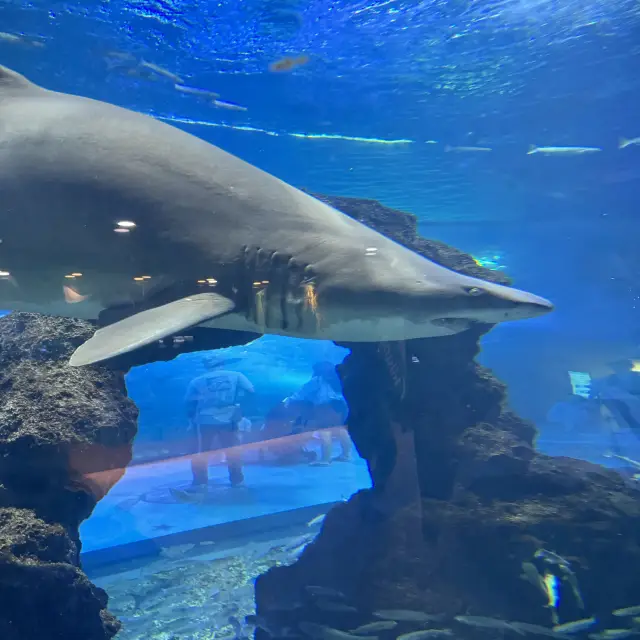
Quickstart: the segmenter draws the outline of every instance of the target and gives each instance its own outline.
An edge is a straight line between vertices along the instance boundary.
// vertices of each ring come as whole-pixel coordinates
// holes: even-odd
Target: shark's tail
[[[529,145],[529,152],[528,150],[527,154],[530,155],[536,152],[538,148],[537,146],[532,144],[533,145]]]
[[[618,147],[619,149],[623,149],[629,146],[629,140],[625,138],[621,137],[619,139]]]

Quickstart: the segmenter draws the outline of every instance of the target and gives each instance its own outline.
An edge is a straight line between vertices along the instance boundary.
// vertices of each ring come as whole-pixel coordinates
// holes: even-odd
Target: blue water
[[[611,360],[640,355],[640,222],[637,213],[640,190],[640,145],[618,150],[619,138],[640,136],[640,6],[633,0],[372,1],[288,0],[157,1],[21,2],[0,2],[0,32],[21,36],[18,42],[0,36],[0,61],[47,88],[104,100],[157,117],[217,145],[296,186],[320,193],[371,198],[418,216],[421,235],[450,243],[505,270],[519,287],[553,299],[557,311],[540,319],[499,326],[484,338],[480,360],[508,384],[510,405],[540,428],[539,449],[554,455],[569,455],[612,467],[620,464],[603,456],[612,443],[602,426],[564,431],[547,419],[551,407],[572,397],[568,371],[588,372],[594,378],[608,374]],[[132,467],[81,528],[85,553],[97,566],[148,552],[137,544],[175,535],[165,545],[194,544],[188,533],[275,514],[289,514],[291,531],[305,523],[306,509],[335,503],[371,485],[364,460],[328,470],[275,470],[255,464],[247,473],[249,491],[238,499],[220,489],[215,505],[167,505],[153,498],[189,481],[188,461],[180,457],[179,444],[184,428],[184,395],[189,380],[202,371],[200,356],[187,356],[131,370],[127,378],[128,391],[141,411]],[[270,337],[228,353],[244,358],[238,369],[254,381],[258,394],[247,409],[255,421],[308,380],[314,361],[340,362],[347,352],[328,343],[310,343]],[[152,73],[152,80],[126,74],[144,60],[178,75],[186,85],[214,91],[247,111],[222,110],[193,95],[181,94],[168,77]],[[526,155],[530,145],[601,146],[601,152],[579,157]],[[309,62],[288,73],[270,73],[269,64],[287,55],[309,55]],[[640,458],[638,439],[624,429],[620,436],[626,456]],[[111,586],[122,615],[132,615],[126,601],[129,586]],[[446,146],[490,146],[491,153],[453,153]],[[132,57],[119,67],[112,65],[115,51]],[[222,465],[213,472],[216,487],[225,483]],[[273,544],[262,556],[278,562]],[[116,550],[100,562],[98,552]],[[250,614],[249,598],[240,609]],[[265,568],[254,563],[255,575]]]
[[[98,98],[161,116],[294,184],[320,192],[375,198],[390,206],[414,212],[420,217],[422,232],[480,256],[498,254],[518,285],[554,299],[558,311],[551,318],[496,330],[483,358],[509,381],[515,407],[536,421],[542,419],[549,405],[567,390],[567,368],[604,373],[607,362],[638,347],[638,257],[634,232],[640,146],[617,150],[618,138],[638,136],[636,109],[640,92],[637,6],[632,2],[333,2],[252,2],[190,3],[151,2],[65,3],[3,3],[3,30],[43,40],[44,49],[0,41],[1,60],[45,86]],[[224,98],[248,107],[246,113],[219,110],[197,97],[176,92],[171,81],[158,75],[154,81],[130,77],[106,64],[112,50],[130,53],[181,76],[186,84],[216,91]],[[602,152],[584,157],[545,157],[525,155],[530,144],[602,146]],[[287,54],[309,54],[311,62],[288,73],[268,73],[268,64]],[[477,145],[493,147],[492,154],[445,154],[444,145]],[[300,134],[363,137],[373,142],[293,137]],[[523,350],[517,359],[510,356],[512,337]],[[526,361],[529,375],[518,373]]]

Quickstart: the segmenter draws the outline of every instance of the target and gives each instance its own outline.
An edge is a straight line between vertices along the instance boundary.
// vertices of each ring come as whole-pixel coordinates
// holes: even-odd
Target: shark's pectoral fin
[[[215,293],[203,293],[174,301],[170,303],[141,312],[100,329],[73,353],[69,362],[70,366],[81,366],[96,363],[129,352],[175,333],[231,311],[235,305],[231,300]]]

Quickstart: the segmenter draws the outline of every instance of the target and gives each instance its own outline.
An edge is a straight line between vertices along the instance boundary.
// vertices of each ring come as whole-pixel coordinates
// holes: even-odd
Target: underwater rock
[[[0,580],[3,591],[0,610],[0,635],[3,639],[52,638],[99,640],[111,638],[118,631],[118,624],[106,611],[106,594],[91,585],[79,568],[80,541],[78,527],[92,512],[96,504],[122,476],[131,458],[131,449],[136,430],[137,408],[126,396],[124,373],[97,366],[79,370],[67,366],[69,355],[95,331],[94,326],[84,321],[16,312],[0,319],[0,501]]]
[[[552,549],[571,562],[587,611],[581,611],[569,585],[561,581],[559,613],[562,623],[594,615],[606,623],[611,611],[632,601],[640,591],[640,578],[635,568],[640,560],[640,492],[615,472],[582,461],[536,455],[525,472],[505,482],[491,477],[458,491],[451,500],[427,500],[400,508],[386,517],[378,516],[373,491],[363,490],[328,513],[321,533],[293,566],[273,568],[257,581],[256,596],[259,614],[269,618],[270,601],[300,598],[303,584],[319,584],[344,592],[347,601],[364,612],[402,608],[452,616],[463,614],[487,616],[548,626],[553,625],[544,595],[522,577],[522,562],[531,562],[538,548]],[[314,607],[310,605],[296,612],[297,620],[287,620],[287,624],[314,617]],[[327,620],[325,612],[323,624],[339,624],[340,620]],[[438,531],[437,539],[428,533]]]
[[[340,591],[364,613],[382,609],[412,609],[434,614],[487,616],[551,626],[551,614],[542,591],[520,577],[523,562],[531,562],[537,548],[551,549],[570,560],[586,603],[586,611],[581,611],[569,587],[562,581],[560,620],[565,622],[627,605],[631,593],[640,593],[640,576],[632,569],[640,559],[640,493],[616,473],[585,462],[539,455],[534,451],[535,426],[508,410],[505,386],[476,361],[480,337],[492,327],[484,325],[453,336],[395,343],[349,344],[351,353],[338,368],[349,409],[348,428],[360,455],[367,460],[374,486],[329,511],[319,537],[305,549],[298,562],[288,567],[274,567],[256,581],[257,613],[275,625],[291,626],[303,619],[340,627],[341,619],[331,620],[309,601],[285,621],[269,618],[272,601],[298,601],[305,585],[321,585]],[[415,218],[368,200],[322,197],[325,201],[448,268],[505,284],[505,275],[479,267],[471,257],[445,245],[418,237]],[[349,621],[349,626],[370,621],[370,613]]]
[[[45,522],[28,509],[0,508],[0,637],[4,640],[50,639],[81,640],[111,639],[120,629],[120,624],[107,610],[107,593],[93,585],[77,566],[77,546],[63,526]]]

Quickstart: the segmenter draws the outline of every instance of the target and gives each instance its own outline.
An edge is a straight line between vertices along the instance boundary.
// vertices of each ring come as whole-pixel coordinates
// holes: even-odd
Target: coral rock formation
[[[80,544],[78,527],[91,513],[96,504],[120,478],[131,458],[131,448],[136,429],[137,409],[126,396],[124,373],[97,367],[78,369],[67,367],[68,359],[73,350],[92,335],[95,328],[87,322],[17,312],[0,319],[0,635],[3,640],[63,640],[105,640],[117,634],[119,623],[106,611],[107,599],[105,592],[90,583],[79,567]]]
[[[375,609],[416,609],[434,614],[487,616],[551,626],[551,613],[540,590],[521,578],[523,561],[531,561],[537,548],[552,549],[571,561],[587,606],[584,612],[564,581],[561,587],[560,620],[567,621],[593,614],[604,616],[614,608],[634,604],[640,591],[640,575],[631,569],[640,561],[640,504],[637,492],[616,473],[582,461],[542,456],[534,452],[535,427],[508,410],[505,386],[474,360],[479,351],[479,338],[492,327],[483,326],[453,336],[396,343],[342,345],[351,347],[351,353],[338,369],[350,411],[348,427],[360,455],[368,461],[374,488],[360,492],[328,513],[320,534],[293,566],[272,568],[256,584],[257,611],[276,629],[307,619],[345,629],[370,621]],[[328,203],[446,267],[505,284],[505,276],[478,266],[471,257],[443,244],[418,237],[415,217],[368,200],[320,197]],[[302,588],[310,583],[340,590],[363,613],[350,618],[317,610]],[[292,613],[270,613],[272,601],[298,601],[302,597],[306,606]],[[457,626],[460,636],[473,635],[472,628]],[[451,618],[443,626],[458,625]]]

